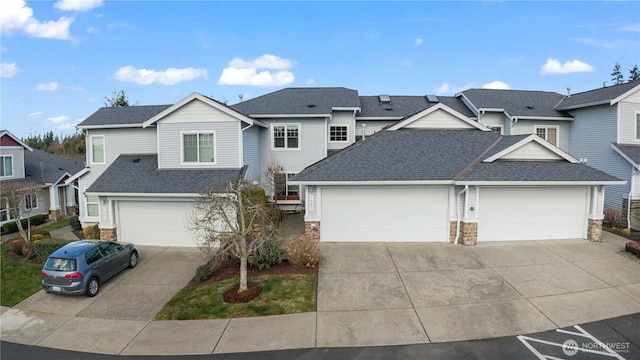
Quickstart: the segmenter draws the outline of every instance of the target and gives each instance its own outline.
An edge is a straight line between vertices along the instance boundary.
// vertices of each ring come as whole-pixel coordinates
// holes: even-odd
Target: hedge
[[[34,250],[37,258],[40,262],[44,263],[51,254],[60,248],[69,243],[73,242],[73,240],[49,239],[44,239],[34,243]]]
[[[11,221],[2,225],[2,234],[9,234],[14,233],[18,231],[17,225],[15,221]],[[47,214],[40,214],[30,217],[31,222],[31,226],[41,225],[47,221]],[[22,227],[26,229],[28,224],[27,223],[27,219],[21,219]]]

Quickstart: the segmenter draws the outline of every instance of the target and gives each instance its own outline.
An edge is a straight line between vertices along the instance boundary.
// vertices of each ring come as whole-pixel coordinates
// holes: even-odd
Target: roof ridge
[[[505,138],[501,134],[495,141],[468,165],[461,171],[456,175],[453,178],[454,181],[459,181],[464,179],[473,169],[480,161],[483,157],[485,155],[492,149],[500,142]]]

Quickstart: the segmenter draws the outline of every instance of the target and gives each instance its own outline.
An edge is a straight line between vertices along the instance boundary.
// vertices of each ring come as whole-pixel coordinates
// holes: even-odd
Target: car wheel
[[[130,254],[129,259],[129,263],[128,267],[130,268],[134,268],[137,265],[138,261],[138,254],[136,251],[132,251]]]
[[[89,280],[87,286],[86,296],[92,297],[96,296],[99,291],[99,282],[97,278],[94,277]]]

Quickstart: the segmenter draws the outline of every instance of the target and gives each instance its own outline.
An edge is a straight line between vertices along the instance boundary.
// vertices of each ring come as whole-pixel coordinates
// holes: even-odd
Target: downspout
[[[631,203],[634,186],[634,177],[635,169],[632,165],[631,179],[630,190],[628,197],[627,212],[627,228],[630,229],[631,227]]]
[[[462,206],[460,206],[460,196],[466,193],[468,190],[469,185],[465,185],[464,189],[459,192],[456,196],[457,215],[456,234],[454,241],[454,245],[457,245],[458,243],[459,238],[460,234],[461,212],[461,208],[466,207],[466,203]]]

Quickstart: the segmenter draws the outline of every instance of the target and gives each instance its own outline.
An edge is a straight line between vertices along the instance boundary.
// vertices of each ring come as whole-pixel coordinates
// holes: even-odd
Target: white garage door
[[[588,204],[587,189],[583,187],[526,187],[506,188],[480,188],[479,195],[478,218],[478,241],[526,240],[565,239],[584,238],[586,232]]]
[[[408,187],[391,186],[339,187],[322,187],[322,208],[321,235],[322,241],[339,242],[389,241],[406,242],[448,242],[448,188],[442,187],[406,186]]]
[[[119,241],[132,243],[139,245],[176,246],[193,247],[198,246],[187,228],[188,220],[188,215],[192,208],[191,202],[161,202],[139,201],[119,201]]]

